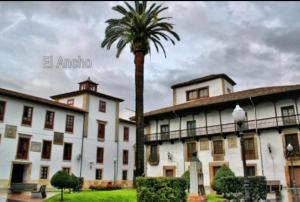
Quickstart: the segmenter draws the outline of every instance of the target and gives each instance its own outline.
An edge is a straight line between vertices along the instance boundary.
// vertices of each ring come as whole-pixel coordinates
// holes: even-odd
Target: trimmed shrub
[[[89,189],[94,190],[116,190],[121,189],[123,188],[119,185],[115,184],[115,185],[111,182],[109,182],[105,185],[100,184],[96,185],[91,185],[90,184]]]
[[[188,191],[189,193],[190,185],[190,173],[188,169],[187,171],[185,171],[181,177],[186,181],[186,183]]]
[[[137,190],[137,194],[138,202],[186,202],[186,193],[185,191],[187,186],[186,181],[185,179],[181,178],[173,178],[159,177],[155,178],[147,177],[138,177],[136,180]]]
[[[63,201],[63,190],[66,188],[71,188],[72,184],[72,178],[67,172],[61,171],[59,171],[53,175],[50,182],[51,182],[51,185],[59,189],[61,189],[61,201]]]
[[[230,199],[236,200],[240,200],[241,198],[239,197],[243,197],[244,193],[244,183],[245,177],[225,177],[224,179],[223,177],[224,187],[223,189],[225,198]],[[266,200],[267,193],[267,189],[266,178],[262,176],[250,176],[252,177],[248,177],[249,184],[249,188],[250,196],[252,201]]]
[[[228,166],[224,165],[223,166],[219,168],[213,180],[212,184],[212,188],[219,194],[224,193],[224,189],[223,191],[224,186],[224,182],[223,178],[226,177],[234,177],[235,175]]]

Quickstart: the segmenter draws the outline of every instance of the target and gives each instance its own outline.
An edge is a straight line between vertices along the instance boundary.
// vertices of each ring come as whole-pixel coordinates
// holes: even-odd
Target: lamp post
[[[237,104],[235,108],[232,113],[233,118],[236,123],[237,123],[238,127],[238,136],[240,137],[240,141],[242,157],[243,166],[244,182],[245,200],[245,202],[249,202],[251,201],[250,197],[249,186],[249,181],[246,172],[246,160],[245,155],[244,140],[242,128],[242,126],[246,118],[245,111]]]
[[[295,202],[298,202],[298,192],[296,184],[294,169],[293,164],[293,158],[291,158],[291,162],[292,178],[292,184],[294,191],[292,193],[293,197],[295,193],[296,196],[295,197]],[[291,154],[292,154],[292,153],[294,150],[293,146],[290,144],[288,144],[287,149],[288,153]]]
[[[116,183],[116,159],[115,158],[113,159],[114,163],[114,186]]]

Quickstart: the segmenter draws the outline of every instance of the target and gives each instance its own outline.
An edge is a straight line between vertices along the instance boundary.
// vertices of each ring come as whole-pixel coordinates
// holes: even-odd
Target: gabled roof
[[[0,88],[0,95],[4,95],[9,97],[13,97],[16,98],[33,102],[46,105],[52,106],[69,110],[82,113],[86,112],[86,111],[80,108],[75,107],[62,103],[61,103],[47,99],[31,95],[22,93],[19,92],[6,89]]]
[[[224,74],[212,74],[204,77],[198,78],[184,82],[175,84],[171,86],[172,89],[180,87],[188,86],[189,85],[196,84],[207,81],[215,79],[222,78],[226,80],[232,85],[236,85],[236,83],[227,75],[223,73]]]
[[[66,93],[55,95],[51,96],[52,99],[59,99],[69,97],[80,95],[87,93],[100,97],[116,101],[120,102],[124,101],[123,99],[115,97],[101,93],[89,90],[76,90],[78,91],[74,91]]]
[[[247,99],[252,98],[264,97],[268,97],[272,95],[277,95],[290,92],[296,92],[300,94],[300,84],[296,85],[278,86],[268,87],[264,87],[235,92],[223,95],[205,98],[187,102],[185,103],[172,106],[150,111],[144,114],[145,119],[146,118],[151,118],[152,116],[156,116],[177,111],[177,112],[182,110],[203,107],[207,107],[213,105],[218,105],[223,104],[229,102],[236,102]]]

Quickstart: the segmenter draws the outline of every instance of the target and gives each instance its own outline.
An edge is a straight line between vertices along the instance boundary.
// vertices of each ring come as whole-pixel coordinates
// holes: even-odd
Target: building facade
[[[243,126],[245,141],[246,160],[247,164],[246,173],[250,176],[265,176],[268,181],[278,180],[284,187],[291,186],[291,156],[293,156],[294,171],[296,176],[296,184],[300,185],[299,130],[299,115],[298,108],[300,104],[300,85],[278,86],[259,88],[234,92],[235,82],[225,74],[212,75],[177,84],[172,86],[173,94],[173,106],[152,111],[145,113],[145,140],[147,165],[146,170],[147,176],[174,176],[178,177],[188,170],[193,152],[197,152],[198,157],[202,163],[204,175],[204,186],[209,187],[219,167],[226,164],[238,176],[243,176],[240,139],[237,135],[237,126],[233,121],[232,113],[237,103],[245,110],[247,119]],[[295,152],[293,154],[287,153],[286,146],[292,144]]]
[[[92,184],[105,184],[109,182],[119,183],[123,186],[131,186],[133,177],[134,168],[134,161],[135,127],[134,122],[130,121],[128,114],[132,115],[132,112],[125,111],[120,113],[119,106],[122,99],[107,95],[97,91],[98,84],[89,79],[79,83],[79,90],[52,96],[52,100],[45,99],[4,89],[0,89],[0,188],[8,188],[12,183],[23,182],[27,182],[50,185],[50,180],[54,173],[60,170],[65,170],[79,176],[84,177],[84,187],[88,187]]]

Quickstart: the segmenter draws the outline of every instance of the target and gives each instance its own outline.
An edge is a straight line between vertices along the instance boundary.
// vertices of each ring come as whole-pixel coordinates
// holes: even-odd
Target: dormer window
[[[209,87],[203,87],[205,88],[201,88],[192,90],[186,92],[186,97],[187,95],[186,100],[188,101],[197,99],[205,97],[209,97]]]

